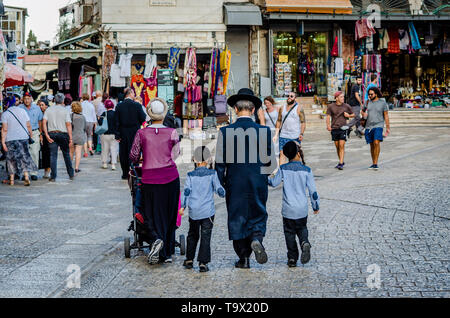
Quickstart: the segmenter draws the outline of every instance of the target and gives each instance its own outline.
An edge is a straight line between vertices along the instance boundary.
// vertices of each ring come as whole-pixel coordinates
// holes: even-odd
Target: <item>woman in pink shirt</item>
[[[149,231],[152,242],[148,260],[150,264],[163,263],[172,263],[172,256],[175,252],[175,234],[180,188],[180,183],[178,171],[174,161],[180,153],[178,132],[174,129],[168,128],[162,124],[168,110],[168,106],[166,102],[158,97],[150,101],[147,107],[147,112],[152,121],[152,125],[139,130],[136,134],[130,154],[130,160],[134,163],[139,163],[142,154],[142,186],[144,202],[144,221]]]

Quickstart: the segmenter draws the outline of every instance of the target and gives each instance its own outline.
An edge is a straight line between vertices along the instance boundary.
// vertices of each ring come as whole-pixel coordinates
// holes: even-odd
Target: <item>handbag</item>
[[[225,114],[227,111],[227,97],[224,95],[216,95],[214,98],[215,113],[218,114]]]
[[[26,130],[25,128],[15,115],[10,111],[8,111],[9,113],[13,115],[13,116],[25,131],[27,134],[29,138],[28,137],[28,141],[29,145],[34,144],[34,141],[28,132],[27,128]]]
[[[102,123],[102,124],[97,126],[95,130],[95,132],[97,135],[101,135],[105,133],[108,129],[108,123],[107,116],[107,112],[105,112],[105,116],[100,118],[103,118]]]

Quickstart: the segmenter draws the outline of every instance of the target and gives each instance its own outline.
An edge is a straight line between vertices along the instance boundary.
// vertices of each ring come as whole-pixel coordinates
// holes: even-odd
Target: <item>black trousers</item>
[[[288,252],[287,255],[288,259],[293,259],[297,261],[299,257],[299,251],[296,240],[296,236],[298,237],[300,242],[300,247],[304,243],[309,243],[308,238],[307,217],[295,220],[291,219],[283,218],[283,225],[286,243]]]
[[[213,215],[211,218],[196,220],[189,218],[189,230],[187,238],[187,243],[186,260],[194,260],[197,246],[199,239],[200,241],[200,245],[197,259],[199,263],[208,264],[211,260],[211,255],[210,244],[213,225],[214,217]]]
[[[128,175],[130,167],[130,163],[129,156],[134,140],[136,133],[137,130],[133,129],[123,129],[123,131],[121,131],[121,138],[119,146],[119,155],[120,163],[122,171],[122,177],[128,177]]]
[[[152,243],[157,239],[161,239],[164,244],[160,252],[160,259],[164,260],[171,257],[175,252],[175,234],[178,211],[178,207],[180,191],[180,179],[178,178],[171,182],[166,184],[143,184],[142,188],[142,192],[144,199],[144,224],[147,228]]]
[[[258,240],[262,245],[263,239],[263,234],[259,232],[255,232],[250,236],[246,238],[239,240],[233,240],[233,247],[239,259],[249,258],[251,254],[253,251],[251,248],[251,244],[253,240]]]

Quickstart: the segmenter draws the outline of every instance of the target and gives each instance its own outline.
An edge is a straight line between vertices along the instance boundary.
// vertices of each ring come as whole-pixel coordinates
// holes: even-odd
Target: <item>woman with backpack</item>
[[[104,103],[106,110],[100,117],[98,120],[98,123],[101,127],[105,118],[107,119],[108,129],[100,136],[102,153],[101,152],[102,166],[103,170],[108,168],[107,164],[110,159],[111,163],[111,169],[116,171],[116,167],[119,150],[119,144],[115,138],[115,118],[114,103],[108,99]]]

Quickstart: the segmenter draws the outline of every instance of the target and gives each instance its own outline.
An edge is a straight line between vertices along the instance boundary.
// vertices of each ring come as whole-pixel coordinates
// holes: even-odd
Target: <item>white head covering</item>
[[[157,121],[161,120],[165,120],[164,119],[168,111],[168,106],[166,102],[163,99],[159,98],[154,98],[148,103],[147,108],[147,112],[151,119]]]

